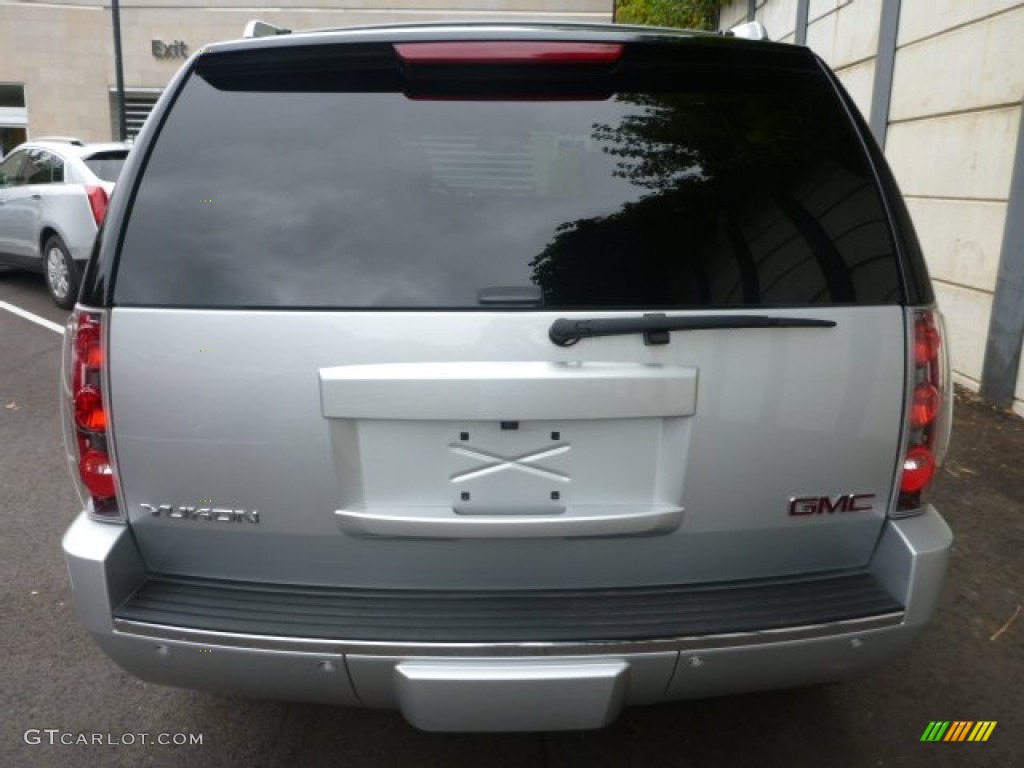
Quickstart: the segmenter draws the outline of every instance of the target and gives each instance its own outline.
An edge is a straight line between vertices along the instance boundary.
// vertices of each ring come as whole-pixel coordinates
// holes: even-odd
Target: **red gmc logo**
[[[805,516],[851,512],[863,512],[872,510],[872,501],[876,495],[872,493],[863,493],[861,494],[844,494],[834,498],[827,496],[816,496],[800,497],[791,499],[789,505],[789,516]]]

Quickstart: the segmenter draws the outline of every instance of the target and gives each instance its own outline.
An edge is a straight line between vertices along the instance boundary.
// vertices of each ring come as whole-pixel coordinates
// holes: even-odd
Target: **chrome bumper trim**
[[[741,647],[804,640],[811,640],[900,626],[903,622],[903,611],[874,616],[813,625],[749,632],[631,641],[504,643],[408,643],[353,641],[242,634],[201,630],[120,619],[113,619],[114,634],[125,637],[264,651],[318,654],[351,654],[393,656],[481,657],[566,656],[621,654]]]

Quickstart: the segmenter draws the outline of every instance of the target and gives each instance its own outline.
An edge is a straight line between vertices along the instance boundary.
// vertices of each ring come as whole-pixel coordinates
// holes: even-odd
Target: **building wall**
[[[1024,89],[1024,2],[1019,0],[901,0],[885,150],[906,199],[927,257],[939,303],[946,317],[955,379],[975,391],[979,389],[1004,235]],[[871,111],[883,0],[809,0],[806,41],[835,71],[865,116]],[[772,39],[792,40],[797,0],[768,0],[757,3],[755,18],[763,23]],[[721,10],[722,28],[747,20],[748,0],[736,0]],[[1017,378],[1013,408],[1024,416],[1024,365]]]
[[[38,6],[26,3],[0,3],[0,82],[24,84],[29,121],[28,136],[73,135],[92,140],[109,140],[110,124],[108,101],[108,72],[113,56],[113,42],[108,15],[100,7]]]
[[[206,9],[199,0],[174,0],[176,7],[166,7],[167,0],[132,0],[129,8],[122,8],[122,26],[125,39],[139,42],[124,48],[125,71],[133,74],[131,84],[140,87],[163,86],[180,65],[182,60],[156,58],[152,55],[151,40],[184,41],[192,52],[209,43],[239,38],[248,20],[255,18],[290,29],[300,29],[449,20],[456,19],[478,21],[564,20],[579,21],[610,21],[612,0],[398,0],[399,7],[389,7],[378,0],[347,0],[344,11],[331,10],[334,0],[302,0],[303,7],[288,7],[288,3],[274,2],[275,10],[253,10],[251,0],[217,0],[217,9]],[[231,6],[242,6],[234,11]]]
[[[121,17],[124,82],[127,89],[162,89],[184,61],[184,55],[159,58],[153,55],[152,41],[184,42],[189,55],[208,43],[240,37],[247,22],[254,17],[289,28],[299,29],[407,22],[461,20],[530,20],[610,21],[613,0],[388,0],[348,0],[342,5],[333,0],[276,0],[273,11],[255,8],[251,0],[218,0],[212,9],[208,0],[121,0]],[[29,138],[47,135],[74,135],[91,142],[112,139],[111,92],[115,85],[112,23],[109,0],[61,0],[61,4],[42,4],[26,0],[0,0],[0,82],[25,85]]]
[[[1024,3],[974,1],[970,3],[936,2],[924,13],[916,2],[905,2],[906,10],[901,19],[891,104],[888,151],[925,247],[941,307],[948,313],[957,377],[974,390],[979,387],[1005,224],[1017,135],[1021,122],[1021,98],[1024,91],[1024,51],[1019,43],[1024,33]],[[1024,414],[1024,376],[1018,376],[1016,409]],[[975,14],[963,13],[968,5]]]

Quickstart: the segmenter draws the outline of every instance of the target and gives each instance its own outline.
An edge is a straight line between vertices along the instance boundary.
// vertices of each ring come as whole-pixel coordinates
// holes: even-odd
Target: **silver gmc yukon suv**
[[[949,440],[951,394],[940,318],[912,223],[885,161],[836,77],[806,48],[707,34],[608,26],[428,25],[285,34],[213,45],[192,56],[166,91],[128,159],[68,328],[63,379],[67,451],[84,506],[63,540],[76,606],[98,645],[123,668],[148,681],[250,696],[399,709],[414,726],[430,730],[588,729],[607,725],[623,706],[841,680],[877,667],[906,649],[935,614],[953,537],[927,496]]]

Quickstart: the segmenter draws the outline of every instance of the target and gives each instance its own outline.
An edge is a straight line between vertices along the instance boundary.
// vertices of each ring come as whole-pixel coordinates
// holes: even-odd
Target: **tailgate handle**
[[[658,418],[694,415],[696,405],[697,368],[654,364],[599,362],[559,363],[536,361],[506,362],[465,362],[369,364],[322,368],[318,370],[322,414],[327,419],[476,420],[497,422],[627,418]]]
[[[645,345],[657,345],[670,343],[669,331],[777,328],[829,328],[837,326],[835,321],[812,318],[759,316],[755,315],[733,315],[668,317],[662,314],[648,314],[640,317],[574,319],[560,318],[554,321],[549,330],[549,338],[555,346],[565,347],[573,345],[583,338],[643,333]]]
[[[483,538],[563,538],[665,534],[677,529],[682,522],[684,509],[666,505],[638,512],[632,509],[628,511],[595,513],[585,509],[567,512],[557,516],[523,515],[457,515],[449,509],[412,512],[395,510],[344,509],[335,511],[338,524],[345,533],[353,536],[458,539]]]

